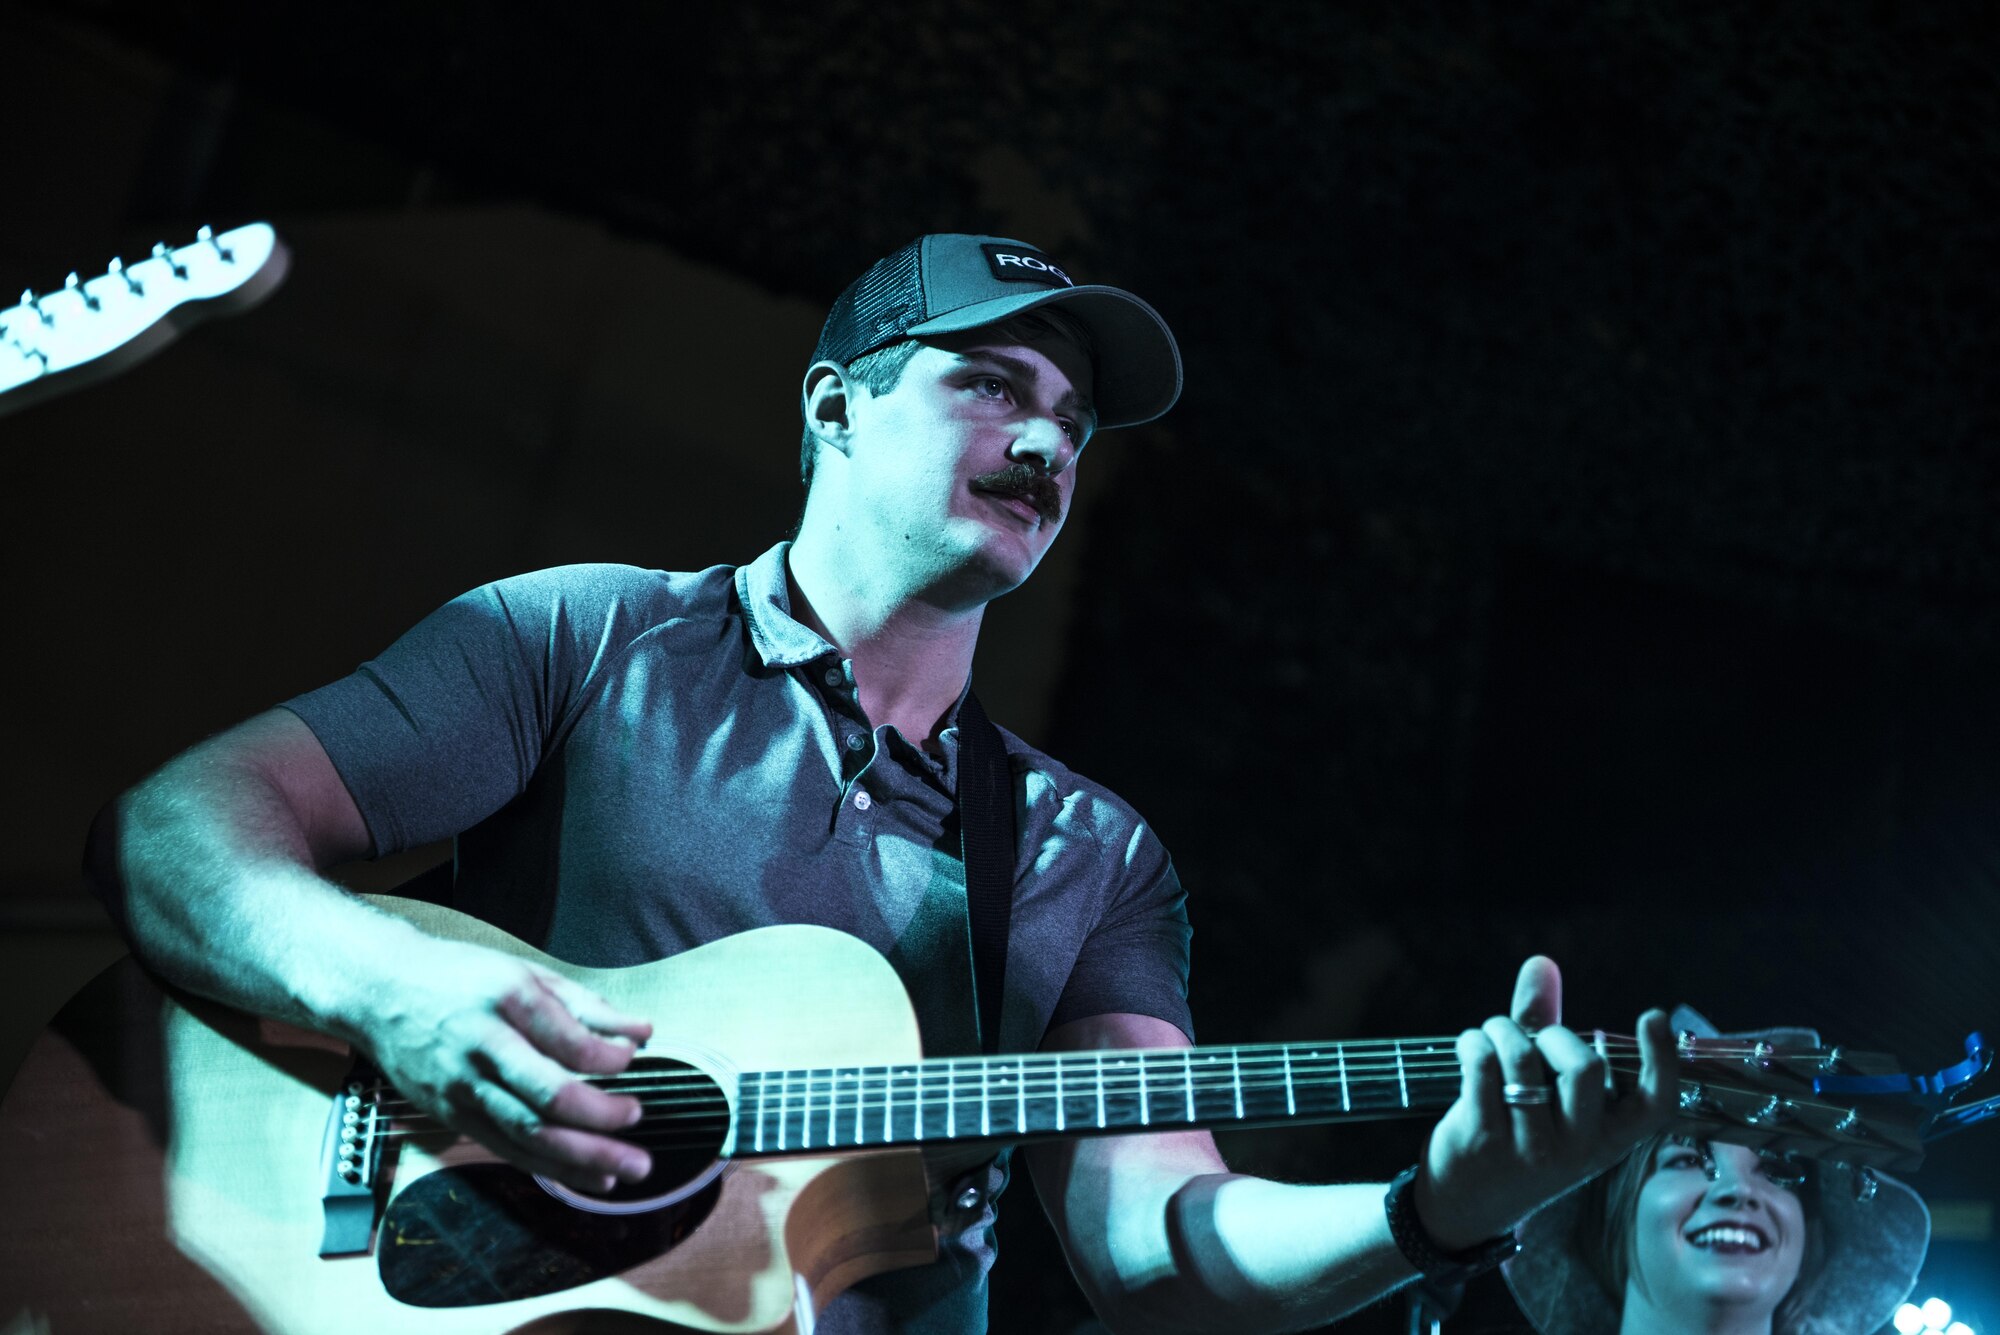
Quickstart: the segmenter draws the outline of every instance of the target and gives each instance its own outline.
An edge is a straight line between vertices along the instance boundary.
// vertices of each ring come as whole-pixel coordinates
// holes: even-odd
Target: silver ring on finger
[[[1509,1082],[1503,1085],[1501,1095],[1503,1103],[1511,1107],[1529,1107],[1549,1104],[1553,1098],[1553,1087],[1547,1084],[1527,1085]]]

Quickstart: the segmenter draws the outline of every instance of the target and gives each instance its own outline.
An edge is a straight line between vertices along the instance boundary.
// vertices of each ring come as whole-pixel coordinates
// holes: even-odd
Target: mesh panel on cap
[[[813,359],[829,359],[845,363],[901,335],[911,325],[921,321],[925,314],[920,266],[922,241],[919,237],[876,263],[840,295],[828,315]]]

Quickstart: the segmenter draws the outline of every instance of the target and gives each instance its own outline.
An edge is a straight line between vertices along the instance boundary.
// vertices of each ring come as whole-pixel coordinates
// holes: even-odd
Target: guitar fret
[[[1231,1053],[1232,1079],[1236,1118],[1241,1121],[1244,1116],[1244,1099],[1240,1063],[1240,1049],[1232,1046]]]
[[[823,1088],[825,1095],[825,1133],[821,1142],[824,1147],[831,1148],[836,1145],[837,1114],[839,1093],[839,1074],[837,1070],[828,1068],[824,1082],[816,1082],[816,1087]]]
[[[1028,1128],[1025,1059],[1017,1056],[1015,1070],[1017,1097],[1017,1119],[1016,1128],[1017,1132],[1025,1133]]]
[[[1192,1067],[1193,1049],[1183,1051],[1182,1063],[1185,1093],[1186,1120],[1190,1123],[1196,1122],[1196,1114]]]
[[[991,1136],[990,1113],[990,1097],[989,1066],[982,1061],[980,1068],[981,1075],[980,1110],[981,1136]]]
[[[1343,1112],[1351,1111],[1351,1101],[1347,1069],[1345,1044],[1335,1046],[1339,1061],[1339,1078],[1341,1094],[1341,1107]]]
[[[1410,1099],[1402,1045],[1399,1039],[1394,1045],[1398,1084],[1400,1088],[1402,1106],[1407,1109],[1410,1105]]]
[[[1283,1047],[1283,1066],[1287,1115],[1295,1116],[1297,1111],[1296,1094],[1293,1079],[1290,1044]]]
[[[780,1094],[777,1149],[782,1152],[788,1148],[787,1137],[791,1081],[789,1072],[779,1076]]]
[[[915,1140],[920,1137],[919,1088],[915,1067],[906,1065],[896,1068],[891,1078],[889,1099],[884,1111],[885,1126],[890,1128],[884,1140],[892,1142],[898,1138],[895,1128],[894,1114],[897,1106],[908,1106],[911,1118],[908,1139]],[[899,1088],[905,1089],[908,1095],[907,1102],[897,1096]]]
[[[1145,1052],[1140,1052],[1135,1059],[1138,1069],[1137,1074],[1139,1113],[1139,1124],[1143,1126],[1151,1125],[1148,1077],[1145,1062]]]
[[[1096,1126],[1101,1129],[1106,1128],[1106,1108],[1104,1074],[1104,1053],[1100,1049],[1096,1054],[1095,1068],[1096,1088]]]

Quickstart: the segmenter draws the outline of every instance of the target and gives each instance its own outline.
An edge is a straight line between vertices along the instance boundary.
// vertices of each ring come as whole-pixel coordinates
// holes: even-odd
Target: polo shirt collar
[[[735,569],[735,588],[748,620],[753,645],[766,667],[783,670],[841,657],[837,649],[793,616],[790,606],[786,561],[791,543],[783,540],[749,563]],[[951,710],[942,738],[947,744],[947,757],[956,752],[958,714],[972,685],[969,676]],[[910,750],[923,754],[914,745]]]
[[[784,669],[802,666],[839,653],[826,640],[794,617],[790,607],[786,560],[791,543],[780,542],[734,573],[737,592],[748,619],[753,644],[766,667]]]

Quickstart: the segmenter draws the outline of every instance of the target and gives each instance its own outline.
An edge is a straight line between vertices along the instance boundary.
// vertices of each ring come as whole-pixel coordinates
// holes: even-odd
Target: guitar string
[[[1219,1054],[1207,1054],[1197,1063],[1176,1058],[1180,1050],[1161,1050],[1141,1063],[1125,1056],[1099,1066],[1093,1056],[1039,1054],[1016,1059],[942,1059],[929,1062],[867,1067],[824,1067],[748,1073],[739,1078],[746,1084],[755,1079],[763,1090],[775,1087],[781,1096],[877,1092],[898,1086],[928,1095],[947,1092],[956,1100],[963,1084],[988,1086],[1000,1081],[1002,1098],[1047,1098],[1072,1085],[1085,1087],[1072,1097],[1087,1097],[1100,1078],[1110,1087],[1159,1086],[1163,1092],[1183,1089],[1189,1081],[1228,1089],[1245,1080],[1253,1084],[1274,1062],[1288,1066],[1293,1083],[1320,1080],[1359,1083],[1389,1079],[1434,1079],[1458,1069],[1457,1059],[1430,1052],[1404,1055],[1402,1063],[1347,1061],[1326,1057],[1317,1047],[1304,1057],[1264,1047],[1244,1050],[1226,1069]],[[692,1068],[587,1078],[595,1087],[636,1095],[651,1106],[664,1106],[672,1100],[647,1099],[647,1095],[672,1090],[675,1084],[699,1090],[714,1084],[710,1075]],[[378,1100],[386,1110],[408,1106],[410,1101],[395,1095]],[[1754,1050],[1744,1047],[1731,1055],[1754,1056]],[[1702,1059],[1720,1055],[1704,1051]]]
[[[765,1117],[774,1084],[782,1120],[809,1120],[848,1111],[892,1115],[903,1106],[969,1103],[975,1106],[1056,1099],[1091,1102],[1101,1084],[1106,1099],[1161,1098],[1165,1107],[1175,1100],[1203,1094],[1254,1097],[1284,1086],[1259,1073],[1274,1061],[1288,1063],[1291,1088],[1384,1083],[1392,1063],[1346,1060],[1348,1047],[1382,1048],[1383,1044],[1311,1045],[1302,1057],[1286,1045],[1239,1046],[1228,1070],[1215,1051],[1192,1063],[1172,1048],[1099,1066],[1094,1054],[1032,1054],[1013,1059],[945,1059],[876,1067],[800,1068],[792,1071],[752,1073],[758,1081],[759,1115]],[[642,1106],[642,1124],[686,1115],[674,1110],[691,1106],[709,1118],[723,1095],[704,1072],[683,1068],[595,1079],[593,1085],[638,1092]],[[1393,1067],[1397,1083],[1434,1081],[1456,1073],[1456,1055],[1440,1060],[1428,1040],[1405,1040],[1387,1045],[1403,1059]],[[1752,1047],[1717,1044],[1696,1047],[1695,1060],[1765,1056]],[[410,1100],[382,1095],[375,1104],[384,1113],[409,1119]],[[1606,1053],[1638,1048],[1634,1040],[1605,1036]],[[958,1085],[959,1073],[980,1077],[978,1090]],[[1777,1053],[1787,1061],[1823,1054]],[[990,1084],[996,1074],[1002,1085],[996,1096]],[[801,1101],[797,1111],[784,1106],[795,1097]],[[843,1109],[842,1095],[854,1096]]]
[[[1423,1049],[1408,1041],[1401,1053],[1356,1056],[1331,1045],[1246,1045],[1231,1049],[1191,1049],[1105,1050],[1104,1070],[1124,1072],[1140,1066],[1150,1075],[1216,1066],[1228,1061],[1245,1068],[1288,1062],[1295,1071],[1311,1069],[1315,1063],[1331,1068],[1343,1065],[1352,1076],[1459,1066],[1456,1052],[1449,1045],[1425,1040]],[[983,1071],[1004,1076],[1028,1072],[1061,1075],[1065,1067],[1093,1076],[1099,1065],[1095,1051],[1058,1054],[1023,1054],[1018,1056],[922,1059],[914,1062],[786,1068],[742,1074],[776,1080],[852,1078],[838,1073],[865,1072],[872,1078],[975,1079]],[[607,1089],[680,1080],[708,1081],[711,1077],[695,1067],[681,1067],[585,1077],[592,1085]],[[1750,1048],[1723,1052],[1702,1051],[1694,1060],[1754,1056]],[[1607,1053],[1628,1054],[1640,1051],[1632,1040],[1607,1040]],[[1787,1062],[1824,1054],[1786,1053]],[[639,1059],[665,1062],[671,1058]]]
[[[905,1101],[893,1096],[886,1100],[871,1100],[861,1096],[868,1091],[855,1090],[855,1100],[844,1103],[839,1096],[847,1091],[829,1086],[818,1091],[784,1090],[775,1117],[787,1125],[815,1122],[823,1117],[830,1120],[836,1141],[842,1118],[861,1118],[864,1133],[867,1121],[877,1116],[892,1120],[899,1111],[909,1110],[913,1127],[924,1102],[914,1098]],[[729,1120],[728,1106],[719,1088],[713,1088],[702,1097],[652,1101],[643,1105],[647,1110],[632,1131],[641,1132],[650,1124],[691,1123],[709,1127],[726,1127]],[[1232,1097],[1240,1090],[1246,1101],[1287,1088],[1282,1082],[1253,1079],[1244,1081],[1208,1081],[1197,1087],[1193,1094]],[[1025,1096],[1012,1091],[996,1099],[967,1091],[955,1091],[972,1097],[928,1101],[933,1121],[945,1118],[944,1104],[1017,1104]],[[1403,1106],[1382,1081],[1378,1082],[1355,1102],[1362,1112],[1392,1110]],[[1117,1103],[1123,1119],[1126,1105],[1156,1093],[1151,1087],[1129,1082],[1103,1091],[1104,1101]],[[1081,1102],[1087,1106],[1099,1097],[1094,1088],[1025,1095],[1038,1103],[1060,1097],[1064,1103]],[[1187,1091],[1177,1084],[1156,1091],[1163,1100],[1163,1124],[1179,1121],[1171,1113]],[[1810,1108],[1829,1113],[1846,1113],[1841,1105],[1819,1104],[1795,1098],[1791,1101],[1793,1108]],[[754,1110],[744,1109],[744,1118],[753,1120],[773,1114],[766,1098]],[[1335,1081],[1309,1083],[1305,1092],[1330,1092],[1338,1086]],[[798,1108],[783,1106],[793,1095],[804,1095]],[[831,1093],[825,1101],[810,1097],[810,1093]],[[1197,1120],[1229,1120],[1226,1114],[1214,1118]],[[1441,1083],[1437,1076],[1431,1076],[1431,1084]],[[1261,1106],[1254,1115],[1267,1115]],[[408,1134],[422,1134],[414,1129],[406,1129]],[[431,1120],[427,1118],[407,1118],[402,1120]],[[1007,1129],[1019,1131],[1018,1124]]]
[[[809,1130],[805,1124],[831,1115],[829,1136],[814,1146],[802,1134],[800,1142],[781,1149],[737,1149],[737,1157],[759,1157],[881,1145],[1011,1138],[1057,1131],[1053,1125],[1003,1126],[989,1134],[944,1135],[938,1125],[942,1114],[934,1108],[921,1126],[912,1116],[907,1134],[897,1134],[892,1120],[889,1134],[875,1139],[840,1135],[842,1121],[856,1111],[850,1107],[788,1112],[785,1129]],[[703,1116],[677,1115],[669,1125],[648,1135],[644,1121],[621,1137],[658,1152],[687,1150],[714,1155],[732,1123],[726,1107],[716,1103]],[[1787,1126],[1741,1128],[1769,1137],[1828,1139],[1825,1130],[1797,1120]],[[1793,1099],[1793,1110],[1813,1112],[1825,1117],[1844,1116],[1851,1110],[1843,1105]],[[440,1133],[398,1126],[379,1133],[385,1140],[407,1140]],[[1068,1134],[1137,1129],[1130,1123],[1100,1128],[1086,1119],[1065,1129]],[[1306,1112],[1303,1122],[1332,1120],[1317,1114],[1333,1111],[1330,1106]],[[1401,1105],[1385,1102],[1361,1111],[1394,1111]],[[1161,1126],[1186,1125],[1185,1120],[1169,1116],[1158,1119]],[[1213,1124],[1227,1123],[1227,1116],[1212,1116],[1196,1120]],[[885,1110],[872,1105],[863,1110],[871,1116]]]
[[[782,1073],[752,1073],[763,1078],[755,1097],[766,1099],[889,1093],[891,1103],[1002,1101],[1049,1099],[1095,1099],[1098,1082],[1096,1067],[1047,1080],[1026,1079],[1016,1084],[1011,1070],[1003,1074],[1004,1088],[995,1090],[988,1081],[983,1093],[980,1082],[918,1081],[913,1078],[884,1079],[872,1076],[858,1081],[838,1076],[788,1080]],[[1143,1089],[1158,1097],[1183,1098],[1190,1084],[1197,1095],[1232,1091],[1240,1085],[1246,1092],[1284,1089],[1287,1083],[1278,1069],[1244,1066],[1240,1080],[1230,1071],[1104,1068],[1102,1082],[1109,1097],[1134,1097]],[[1420,1084],[1459,1079],[1457,1064],[1433,1063],[1424,1068],[1412,1064],[1400,1075],[1392,1070],[1360,1072],[1349,1066],[1344,1082],[1358,1089],[1387,1090],[1406,1080]],[[642,1107],[652,1109],[722,1098],[721,1087],[705,1074],[692,1070],[677,1074],[682,1089],[660,1095],[639,1094]],[[1316,1070],[1293,1063],[1290,1083],[1298,1088],[1336,1090],[1344,1081],[1337,1066]],[[399,1096],[377,1098],[376,1106],[389,1111],[412,1105]],[[817,1068],[828,1070],[868,1071],[872,1068]],[[870,1100],[869,1107],[881,1107],[881,1100]]]
[[[949,1100],[1089,1097],[1101,1079],[1099,1066],[1089,1063],[1050,1064],[1046,1061],[1014,1064],[1001,1059],[989,1067],[970,1066],[830,1067],[747,1073],[738,1078],[743,1089],[763,1097],[818,1099],[846,1095],[904,1094]],[[1193,1064],[1161,1060],[1139,1065],[1126,1061],[1106,1064],[1100,1072],[1107,1090],[1157,1090],[1162,1097],[1193,1085],[1200,1090],[1258,1087],[1278,1071],[1268,1058],[1242,1060],[1227,1066],[1218,1060]],[[1288,1073],[1294,1085],[1359,1085],[1458,1078],[1456,1059],[1410,1059],[1398,1067],[1347,1063],[1344,1070],[1322,1058],[1291,1060]],[[691,1095],[701,1097],[716,1084],[710,1075],[690,1067],[681,1070],[589,1079],[594,1086],[636,1097],[647,1107],[669,1107]],[[413,1105],[400,1095],[383,1094],[375,1102],[391,1112]],[[1634,1068],[1610,1062],[1613,1072],[1634,1075]]]

